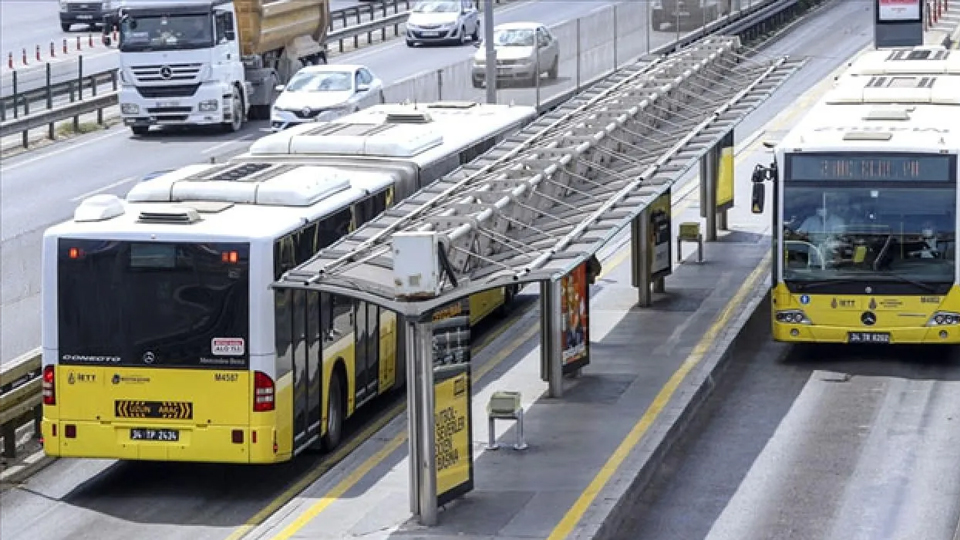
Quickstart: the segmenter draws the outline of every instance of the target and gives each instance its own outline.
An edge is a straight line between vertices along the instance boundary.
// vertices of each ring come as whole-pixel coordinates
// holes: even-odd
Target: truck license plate
[[[156,103],[156,107],[159,108],[166,108],[177,107],[181,106],[179,101],[161,101]]]
[[[93,16],[91,15],[86,15],[80,14],[82,15],[77,15],[77,19],[80,20],[93,20]]]

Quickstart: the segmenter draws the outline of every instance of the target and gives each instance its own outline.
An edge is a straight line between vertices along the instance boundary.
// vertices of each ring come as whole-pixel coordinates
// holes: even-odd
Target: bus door
[[[356,400],[357,406],[377,395],[379,380],[379,312],[378,306],[358,301],[355,319],[356,323],[355,342]]]
[[[314,436],[319,434],[320,391],[319,370],[320,344],[319,339],[319,293],[300,290],[293,290],[293,350],[292,367],[294,379],[293,397],[294,435],[294,447],[298,449]]]

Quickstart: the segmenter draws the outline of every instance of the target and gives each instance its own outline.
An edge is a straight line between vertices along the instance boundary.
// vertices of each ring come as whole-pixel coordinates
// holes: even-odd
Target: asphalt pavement
[[[243,151],[251,141],[262,135],[266,122],[250,122],[240,133],[225,135],[212,130],[159,132],[145,137],[132,137],[129,131],[119,127],[72,139],[4,160],[0,169],[2,197],[0,216],[0,281],[2,288],[0,316],[4,322],[0,331],[0,361],[6,362],[40,345],[40,241],[44,229],[69,217],[82,198],[98,193],[124,194],[139,177],[152,171],[172,169]],[[594,44],[590,54],[576,58],[576,37],[560,44],[566,53],[561,59],[559,80],[544,81],[539,96],[541,101],[575,87],[579,66],[582,81],[612,69],[614,57],[611,35],[614,2],[603,0],[578,1],[546,0],[505,5],[498,12],[498,22],[536,20],[552,26],[593,13],[594,32],[581,37],[581,51]],[[435,77],[438,68],[468,61],[477,50],[469,45],[408,48],[402,40],[396,40],[338,57],[338,63],[363,63],[388,84],[428,71]],[[648,48],[667,43],[676,36],[669,31],[646,34],[647,26],[642,18],[633,26],[644,30],[629,32],[630,26],[620,23],[621,42],[630,44],[638,56]],[[483,99],[484,91],[472,88],[468,73],[452,71],[460,77],[446,76],[444,99]],[[510,88],[500,92],[499,102],[536,103],[538,92],[531,88]],[[435,82],[415,87],[414,91],[437,89]],[[631,58],[623,51],[617,59],[621,65]],[[575,26],[571,21],[563,27],[569,30]]]

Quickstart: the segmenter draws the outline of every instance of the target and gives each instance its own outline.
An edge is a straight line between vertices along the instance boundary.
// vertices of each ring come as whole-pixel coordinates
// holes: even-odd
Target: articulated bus
[[[49,228],[43,237],[42,316],[44,452],[52,456],[235,463],[272,463],[286,461],[307,448],[333,449],[342,438],[343,421],[375,397],[405,384],[394,313],[364,303],[325,295],[281,297],[269,287],[282,275],[435,178],[405,174],[399,169],[247,161],[192,165],[137,184],[124,199],[101,194],[82,201],[71,220]],[[439,127],[419,123],[368,140],[368,144],[401,154]],[[500,137],[515,124],[506,121],[500,129],[474,130],[475,145]],[[304,366],[303,355],[324,359]],[[312,334],[293,336],[294,328],[309,329]]]
[[[868,52],[852,63],[833,88],[775,148],[775,163],[754,175],[753,212],[762,212],[763,181],[773,179],[775,254],[773,267],[772,322],[774,340],[787,342],[909,344],[960,344],[960,296],[956,236],[958,225],[958,152],[960,148],[960,72],[956,63],[946,63],[943,49],[913,49]]]

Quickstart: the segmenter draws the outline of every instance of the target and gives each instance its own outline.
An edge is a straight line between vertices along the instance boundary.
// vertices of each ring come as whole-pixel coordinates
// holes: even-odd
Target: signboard
[[[875,0],[875,35],[874,40],[876,49],[920,46],[924,44],[923,20],[925,7],[921,0]]]
[[[564,374],[573,372],[589,363],[589,301],[586,271],[587,263],[582,263],[561,280],[561,341],[563,370]]]
[[[880,22],[909,21],[914,22],[921,21],[921,0],[878,0],[877,20]]]
[[[734,132],[730,131],[724,137],[719,144],[720,150],[720,158],[718,166],[718,180],[716,192],[716,203],[717,211],[724,211],[734,206],[735,164],[734,137]]]
[[[669,275],[672,271],[671,257],[672,249],[671,204],[671,192],[668,190],[650,204],[647,209],[649,224],[648,230],[649,238],[648,262],[651,274],[651,279],[658,279]]]
[[[434,369],[434,393],[436,480],[437,506],[442,505],[472,490],[474,485],[472,442],[471,373],[469,362],[442,366]]]
[[[433,329],[433,363],[434,367],[459,364],[470,364],[470,339],[469,298],[456,301],[435,310],[432,317]]]

